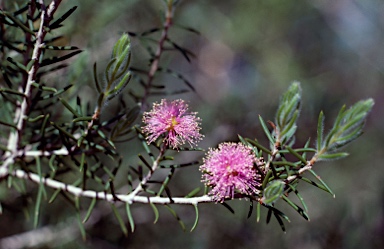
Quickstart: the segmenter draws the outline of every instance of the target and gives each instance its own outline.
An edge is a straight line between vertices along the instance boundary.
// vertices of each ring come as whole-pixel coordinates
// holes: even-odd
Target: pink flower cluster
[[[203,135],[200,134],[200,118],[196,117],[196,113],[188,112],[188,106],[184,101],[180,99],[169,102],[164,99],[159,103],[154,103],[151,111],[143,113],[143,121],[146,125],[141,130],[146,134],[148,143],[151,143],[157,140],[160,136],[164,136],[164,143],[175,149],[188,142],[192,146],[202,139]]]
[[[240,143],[221,143],[217,149],[210,149],[207,153],[200,168],[203,173],[203,182],[208,186],[213,187],[209,194],[217,202],[222,202],[226,199],[230,198],[234,198],[236,192],[245,195],[253,195],[259,193],[258,187],[260,186],[260,176],[256,172],[254,165],[257,159],[251,149]],[[202,139],[203,135],[200,134],[200,119],[192,112],[188,112],[188,105],[182,100],[176,100],[169,102],[164,99],[159,103],[154,103],[153,107],[150,111],[143,114],[143,121],[145,125],[142,130],[146,135],[147,142],[151,143],[155,141],[160,137],[164,138],[163,142],[168,146],[175,149],[188,142],[191,146]]]
[[[200,169],[203,173],[203,181],[207,186],[211,186],[212,190],[208,193],[213,197],[216,202],[222,202],[228,198],[234,198],[235,191],[236,192],[247,195],[257,194],[259,192],[256,187],[260,186],[260,175],[257,174],[255,170],[254,165],[256,158],[251,149],[240,143],[227,143],[223,143],[219,145],[218,149],[210,149],[204,159],[204,164],[200,166]]]

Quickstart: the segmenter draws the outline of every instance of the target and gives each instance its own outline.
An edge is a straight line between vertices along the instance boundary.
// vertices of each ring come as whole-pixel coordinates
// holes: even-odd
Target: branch
[[[163,146],[162,146],[158,156],[155,161],[154,161],[152,166],[146,177],[143,178],[143,179],[135,189],[135,190],[130,193],[128,197],[132,198],[138,194],[139,192],[143,190],[143,186],[149,181],[152,176],[153,173],[158,167],[160,159],[163,157],[165,150],[166,145],[164,142]]]
[[[172,199],[167,197],[163,197],[153,196],[152,197],[132,195],[118,194],[115,195],[109,194],[103,191],[102,192],[98,192],[91,190],[84,190],[75,186],[66,184],[62,182],[48,178],[42,178],[38,175],[34,173],[28,173],[22,170],[18,169],[8,174],[14,176],[21,179],[25,179],[29,180],[38,184],[42,183],[47,186],[53,189],[60,189],[73,195],[79,197],[83,197],[100,199],[105,200],[109,202],[115,202],[116,198],[120,201],[131,204],[132,203],[140,203],[167,204],[173,204],[196,205],[199,203],[215,202],[211,197],[206,195],[198,197],[189,198],[183,197],[172,197]],[[0,169],[0,179],[7,176],[7,172]]]
[[[24,97],[20,107],[16,109],[14,122],[16,123],[17,130],[10,133],[7,146],[8,150],[5,154],[5,157],[11,157],[12,164],[14,158],[17,153],[18,147],[20,143],[27,116],[29,104],[31,96],[31,89],[32,85],[35,81],[37,72],[40,67],[39,59],[41,55],[43,49],[44,43],[44,39],[48,31],[47,27],[49,26],[49,23],[52,19],[54,14],[62,0],[53,0],[49,5],[48,9],[42,8],[41,15],[41,20],[39,29],[36,37],[36,41],[33,52],[32,57],[33,63],[28,73],[28,77],[26,86],[23,93],[25,97]],[[4,163],[2,166],[0,171],[7,171],[7,167],[10,165]],[[19,90],[21,92],[24,90]]]
[[[158,47],[150,67],[150,70],[148,74],[147,86],[146,84],[144,95],[141,101],[141,106],[142,110],[146,109],[145,103],[150,91],[154,77],[155,73],[158,71],[160,58],[164,49],[164,42],[167,40],[169,28],[172,26],[173,12],[174,8],[173,4],[168,4],[167,6],[166,13],[166,17],[165,21],[163,25],[163,29],[160,40],[159,39]]]

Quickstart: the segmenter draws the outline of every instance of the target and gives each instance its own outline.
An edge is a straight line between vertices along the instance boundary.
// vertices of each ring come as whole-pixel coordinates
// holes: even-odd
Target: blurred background
[[[280,207],[290,218],[286,233],[282,232],[276,220],[272,219],[269,225],[265,224],[266,210],[262,210],[262,219],[258,224],[254,216],[247,219],[248,203],[244,201],[228,202],[236,210],[234,215],[219,204],[200,204],[200,221],[195,231],[189,232],[194,220],[194,209],[188,206],[175,207],[187,226],[187,233],[181,230],[177,221],[164,209],[160,209],[160,221],[153,225],[154,216],[149,206],[136,204],[133,212],[137,225],[135,233],[124,238],[115,219],[101,219],[88,227],[88,240],[83,242],[78,232],[66,234],[63,229],[59,230],[65,239],[38,248],[183,248],[187,249],[232,248],[384,248],[384,167],[382,162],[384,133],[384,120],[382,106],[384,98],[384,2],[373,0],[358,1],[354,0],[323,1],[317,0],[279,1],[275,0],[183,0],[175,12],[174,26],[169,34],[172,39],[196,55],[190,63],[178,52],[167,53],[162,59],[162,64],[181,74],[196,88],[196,92],[172,97],[188,99],[192,110],[198,112],[203,121],[203,132],[207,138],[199,145],[204,148],[213,147],[221,141],[237,141],[237,134],[266,142],[257,118],[259,114],[266,120],[273,120],[279,97],[294,80],[301,82],[303,93],[303,106],[299,122],[297,146],[302,146],[309,137],[315,140],[318,113],[323,109],[326,119],[326,131],[330,127],[342,104],[351,105],[361,99],[373,97],[376,103],[365,128],[365,134],[346,148],[350,156],[339,161],[323,162],[315,165],[315,169],[335,193],[336,198],[301,182],[299,188],[309,208],[309,222],[281,203]],[[62,76],[61,81],[77,84],[80,97],[91,99],[94,94],[91,70],[94,60],[101,65],[109,59],[112,46],[123,32],[143,32],[162,25],[164,8],[162,0],[106,0],[90,1],[66,0],[59,9],[60,14],[73,6],[79,6],[74,15],[66,21],[62,31],[66,38],[60,42],[80,47],[85,50]],[[26,220],[21,209],[0,216],[0,238],[31,230],[32,221]],[[42,225],[62,222],[75,213],[73,209],[57,202],[45,206],[46,217],[42,217]],[[173,183],[174,194],[187,192],[201,177],[196,166],[176,175]],[[132,37],[133,66],[147,70],[149,57],[145,50],[147,44]],[[169,84],[173,89],[186,88],[179,79],[160,73],[155,82]],[[181,161],[202,157],[197,153],[180,153]],[[201,32],[197,34],[179,28],[184,25]],[[159,32],[150,37],[158,39]],[[125,145],[120,145],[122,155]]]

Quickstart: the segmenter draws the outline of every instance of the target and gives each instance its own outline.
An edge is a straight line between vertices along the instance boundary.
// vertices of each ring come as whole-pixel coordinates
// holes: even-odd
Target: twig
[[[30,98],[31,98],[32,85],[35,81],[37,72],[40,67],[39,59],[41,55],[43,49],[44,43],[44,39],[48,31],[47,27],[49,26],[49,23],[52,19],[54,14],[62,0],[53,0],[49,5],[48,9],[42,8],[41,15],[41,20],[39,29],[36,38],[36,40],[32,56],[33,63],[28,73],[28,77],[26,85],[23,93],[25,97],[24,97],[22,102],[19,108],[16,108],[14,121],[16,124],[17,130],[10,133],[7,147],[8,151],[4,154],[5,158],[14,157],[16,154],[18,149],[25,124],[28,111],[29,107]],[[10,165],[5,163],[0,167],[5,169],[0,171],[7,171],[7,167]]]
[[[135,190],[130,193],[128,197],[132,198],[138,194],[139,192],[143,190],[143,186],[149,181],[152,176],[153,173],[158,167],[160,160],[163,156],[165,152],[165,148],[166,144],[164,142],[162,146],[158,156],[155,161],[154,161],[150,170],[135,189]]]
[[[72,185],[68,185],[62,182],[53,179],[47,178],[42,179],[38,174],[32,173],[28,173],[20,169],[16,169],[8,174],[13,176],[21,179],[25,179],[29,180],[38,184],[42,183],[47,186],[53,189],[60,189],[66,192],[70,193],[75,196],[91,198],[95,198],[105,200],[109,202],[115,202],[117,196],[118,200],[127,203],[138,203],[169,204],[173,203],[173,204],[196,205],[199,203],[215,202],[210,196],[204,195],[204,196],[188,198],[184,197],[172,197],[172,201],[169,197],[164,197],[152,196],[152,197],[132,195],[118,194],[115,195],[109,194],[103,191],[98,192],[91,190],[84,190],[81,188],[76,187]],[[8,173],[0,171],[0,179],[6,176]]]
[[[150,71],[148,73],[148,77],[143,98],[141,100],[141,106],[142,110],[146,110],[146,103],[145,105],[146,100],[149,95],[150,89],[151,88],[155,73],[158,71],[160,58],[164,49],[164,43],[167,39],[168,37],[168,33],[169,29],[172,25],[173,13],[174,8],[173,4],[168,4],[167,6],[166,13],[166,17],[165,21],[163,25],[163,29],[160,40],[159,39],[157,50],[154,57],[150,67]]]

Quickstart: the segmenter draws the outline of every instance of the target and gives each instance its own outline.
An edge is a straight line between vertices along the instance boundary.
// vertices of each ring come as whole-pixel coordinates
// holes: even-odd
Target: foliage
[[[140,121],[142,116],[148,115],[151,98],[159,95],[168,97],[196,89],[181,74],[170,68],[160,66],[162,57],[169,51],[176,51],[189,62],[192,53],[173,41],[169,31],[173,26],[173,15],[179,1],[165,0],[164,25],[139,33],[123,33],[111,49],[111,58],[100,75],[97,63],[93,67],[93,78],[96,97],[85,102],[83,98],[70,90],[75,85],[53,80],[51,75],[66,68],[74,57],[83,51],[74,46],[60,46],[55,43],[61,38],[56,35],[77,8],[71,8],[59,17],[53,17],[61,1],[55,0],[48,5],[32,0],[11,10],[1,9],[1,63],[1,110],[3,114],[1,138],[6,144],[1,147],[0,179],[4,188],[18,192],[25,197],[33,196],[33,203],[22,207],[26,213],[33,207],[33,225],[37,227],[44,202],[66,202],[75,212],[82,236],[86,238],[87,231],[92,225],[92,215],[102,212],[102,216],[114,216],[124,235],[135,230],[135,216],[130,208],[138,202],[150,206],[153,211],[155,224],[159,218],[159,207],[164,206],[185,231],[187,227],[176,210],[175,205],[190,205],[194,207],[195,218],[190,231],[198,227],[200,203],[220,203],[233,212],[228,202],[234,199],[245,199],[250,204],[249,217],[256,210],[256,220],[260,220],[260,207],[267,209],[267,224],[274,217],[284,232],[288,216],[281,211],[280,204],[285,203],[305,219],[309,220],[307,206],[297,187],[301,181],[334,195],[332,191],[312,168],[319,161],[339,159],[349,155],[341,149],[361,135],[367,116],[374,104],[372,99],[360,101],[348,108],[342,107],[330,131],[324,135],[324,113],[319,113],[316,146],[312,149],[310,140],[303,146],[295,144],[295,134],[300,131],[297,121],[301,110],[302,91],[299,82],[294,82],[282,96],[273,122],[259,117],[260,126],[266,136],[268,145],[263,145],[259,140],[239,136],[240,143],[250,149],[254,159],[253,166],[258,178],[258,184],[252,184],[254,191],[241,191],[234,185],[229,186],[231,194],[224,193],[219,201],[207,191],[218,183],[208,182],[204,191],[200,183],[189,187],[191,191],[180,196],[174,197],[171,183],[176,173],[188,167],[202,165],[202,160],[178,163],[176,151],[181,154],[205,150],[197,147],[168,146],[165,135],[149,143]],[[151,40],[150,35],[160,30],[160,39],[153,41],[157,50],[148,47],[147,51],[150,56],[148,68],[138,68],[131,66],[131,39]],[[154,80],[159,73],[164,73],[180,79],[182,86],[174,91],[169,91],[166,82],[159,83]],[[118,149],[129,145],[141,152],[129,161],[120,155]],[[163,129],[164,133],[173,131],[179,122],[171,116],[171,124]],[[110,113],[108,104],[113,101],[118,102],[116,113]],[[167,174],[161,178],[153,176],[161,169],[167,169]],[[28,182],[35,182],[36,194],[31,195]],[[236,178],[241,172],[225,172]],[[105,202],[110,203],[108,211],[102,208]],[[300,204],[294,202],[291,196],[296,196]],[[123,98],[123,92],[127,92],[130,98]],[[195,32],[191,27],[183,30]]]

